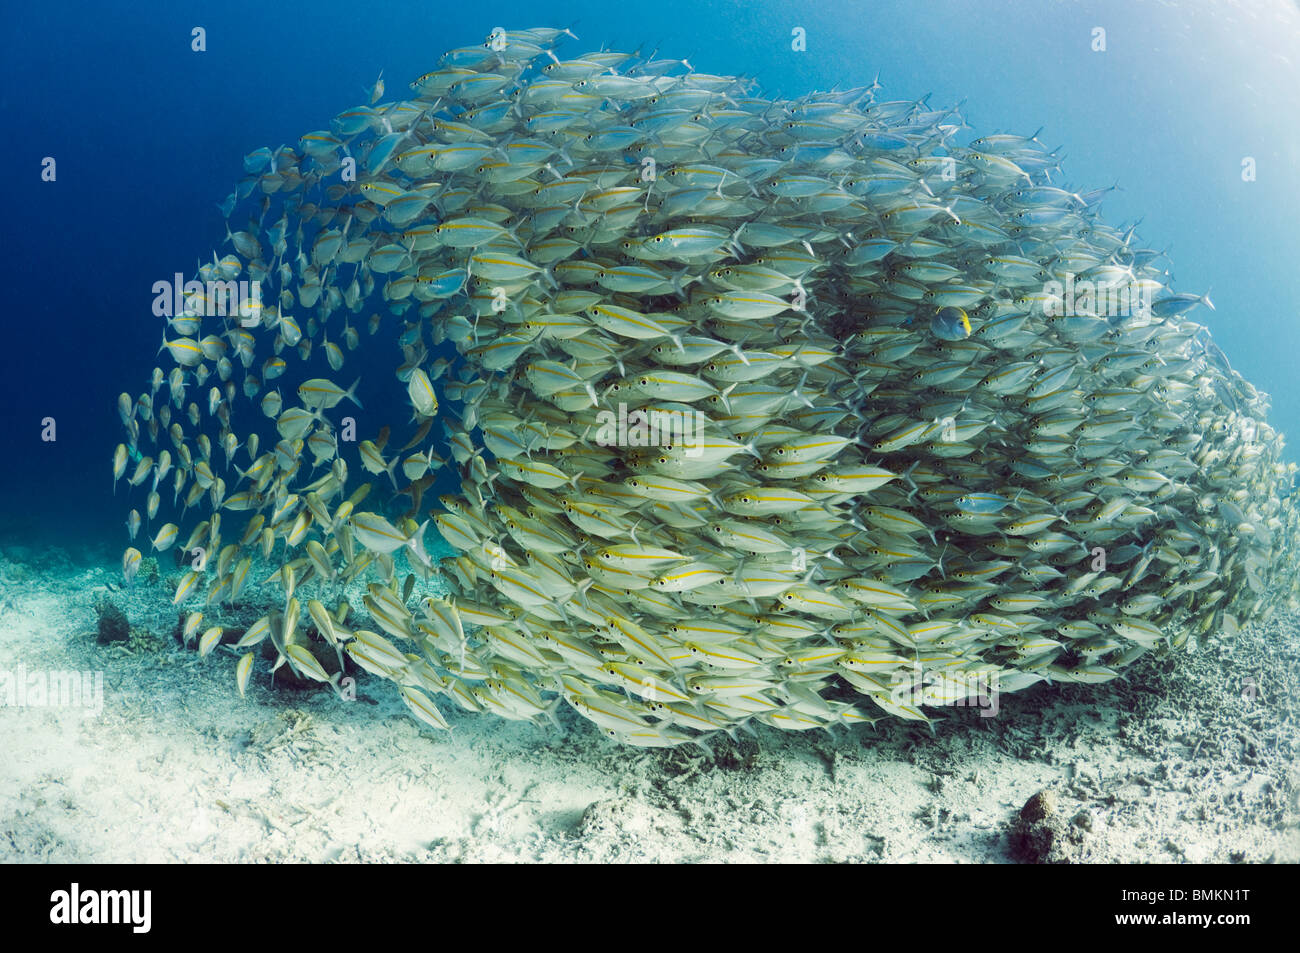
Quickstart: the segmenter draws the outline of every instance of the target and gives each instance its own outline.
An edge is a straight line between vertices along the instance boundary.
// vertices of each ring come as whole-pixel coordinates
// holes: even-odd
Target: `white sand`
[[[1097,686],[1044,686],[1002,698],[998,717],[981,719],[976,710],[947,710],[936,731],[892,721],[854,732],[787,734],[771,729],[715,746],[715,760],[695,748],[655,751],[622,748],[567,712],[565,734],[443,707],[455,729],[447,736],[409,719],[391,684],[361,675],[357,702],[343,702],[327,691],[271,688],[263,667],[244,701],[234,690],[234,658],[223,650],[203,660],[171,639],[177,613],[157,584],[114,595],[133,621],[166,636],[155,652],[96,645],[94,599],[119,577],[113,569],[72,566],[59,552],[0,546],[0,671],[102,671],[103,712],[48,707],[0,708],[0,861],[117,862],[164,861],[846,861],[1005,862],[1011,860],[1007,827],[1028,798],[1045,788],[1056,795],[1060,832],[1049,859],[1089,862],[1297,862],[1300,858],[1297,686],[1300,676],[1300,618],[1281,619],[1191,657],[1137,663],[1124,681]]]

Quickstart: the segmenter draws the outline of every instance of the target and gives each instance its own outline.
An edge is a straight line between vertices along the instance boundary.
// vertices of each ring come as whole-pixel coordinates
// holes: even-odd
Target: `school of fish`
[[[148,391],[118,400],[126,437],[114,454],[113,473],[147,496],[127,524],[145,549],[184,557],[176,605],[238,603],[256,566],[283,589],[284,604],[232,639],[190,610],[182,634],[205,654],[230,641],[241,695],[258,663],[336,686],[354,666],[393,682],[415,718],[445,729],[445,705],[541,723],[565,703],[624,744],[671,747],[757,722],[792,731],[872,722],[885,715],[927,721],[942,707],[1040,682],[1105,682],[1144,654],[1185,648],[1296,601],[1293,471],[1265,417],[1267,403],[1187,315],[1209,297],[1172,292],[1161,255],[1098,217],[1106,190],[1079,194],[1062,185],[1057,156],[1034,136],[988,135],[958,146],[959,113],[881,97],[879,84],[781,101],[758,97],[747,80],[698,72],[687,62],[605,51],[561,58],[562,29],[494,30],[482,45],[450,51],[398,101],[383,101],[382,76],[369,99],[291,145],[249,153],[242,182],[224,205],[231,252],[204,265],[167,327]],[[372,309],[368,333],[391,327],[402,352],[395,376],[412,414],[399,440],[369,422],[341,371],[361,343],[357,316]],[[214,318],[209,282],[258,281],[261,297]],[[122,558],[128,583],[143,558],[134,544]],[[358,609],[339,596],[345,586],[365,587]],[[1121,304],[1092,289],[1125,288]],[[452,554],[429,557],[438,536]],[[458,490],[435,499],[437,479]]]

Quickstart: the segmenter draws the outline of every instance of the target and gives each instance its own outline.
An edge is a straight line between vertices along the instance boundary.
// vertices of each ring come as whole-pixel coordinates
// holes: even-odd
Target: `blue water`
[[[217,204],[242,175],[241,157],[256,147],[291,142],[358,102],[383,68],[391,99],[449,48],[480,43],[493,27],[572,26],[581,39],[560,49],[571,54],[605,46],[688,58],[699,71],[756,76],[767,96],[866,84],[879,74],[887,97],[957,104],[972,129],[958,141],[993,131],[1034,132],[1064,152],[1066,181],[1079,190],[1121,185],[1102,207],[1107,222],[1137,222],[1147,247],[1171,249],[1176,291],[1211,291],[1218,311],[1197,311],[1238,370],[1273,397],[1273,423],[1293,436],[1288,456],[1299,460],[1300,398],[1294,382],[1300,338],[1300,12],[1293,3],[1011,2],[674,2],[620,4],[597,0],[538,3],[353,2],[73,3],[57,1],[8,7],[0,43],[0,104],[6,196],[2,446],[0,521],[70,546],[96,538],[123,542],[124,502],[110,498],[110,456],[121,435],[114,402],[123,389],[138,395],[155,363],[162,322],[150,313],[151,285],[210,257],[225,233]],[[207,52],[190,52],[190,30],[207,30]],[[57,182],[40,181],[45,156],[57,160]],[[792,28],[806,30],[807,51],[791,51]],[[41,421],[54,417],[58,439],[42,442]],[[1091,50],[1093,28],[1105,28],[1107,51]],[[1243,157],[1256,160],[1257,181],[1242,181]]]

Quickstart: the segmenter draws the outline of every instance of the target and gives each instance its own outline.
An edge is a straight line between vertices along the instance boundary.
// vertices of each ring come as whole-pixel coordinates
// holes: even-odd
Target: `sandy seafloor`
[[[263,665],[242,701],[234,688],[234,656],[223,648],[203,660],[172,637],[179,614],[163,581],[120,592],[116,553],[93,549],[71,553],[0,538],[0,672],[103,671],[104,709],[0,706],[0,862],[582,862],[1011,862],[1021,857],[1010,830],[1024,804],[1043,791],[1051,812],[1033,831],[1039,860],[1075,862],[1300,862],[1300,616],[1280,616],[1188,656],[1140,660],[1121,679],[1097,686],[1042,686],[1001,698],[999,715],[982,719],[977,709],[942,709],[935,729],[892,720],[852,730],[785,733],[771,729],[714,744],[712,759],[696,747],[653,751],[620,747],[565,708],[562,731],[465,713],[445,703],[451,734],[425,727],[408,716],[391,684],[362,674],[353,703],[325,691],[272,686]],[[153,644],[99,646],[94,602],[106,595],[118,601],[133,625],[159,636]]]

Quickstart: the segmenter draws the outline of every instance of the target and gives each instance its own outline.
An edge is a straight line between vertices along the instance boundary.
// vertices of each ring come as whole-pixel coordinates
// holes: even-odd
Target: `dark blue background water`
[[[1290,434],[1300,431],[1300,396],[1295,387],[1300,326],[1300,16],[1293,3],[971,2],[584,2],[514,3],[376,2],[56,3],[7,7],[0,51],[0,122],[5,132],[5,293],[0,385],[3,389],[0,527],[75,546],[80,539],[125,541],[123,500],[110,497],[110,453],[121,437],[115,407],[118,392],[141,393],[155,364],[162,323],[150,313],[152,283],[209,259],[225,233],[217,204],[242,175],[241,156],[259,146],[292,142],[359,102],[382,68],[392,100],[449,48],[480,43],[493,27],[572,26],[582,39],[560,48],[571,55],[599,47],[654,50],[707,72],[756,76],[768,96],[866,84],[879,73],[889,99],[931,95],[932,106],[958,103],[973,129],[959,140],[994,131],[1034,132],[1065,153],[1066,182],[1081,190],[1121,183],[1103,207],[1108,222],[1142,221],[1140,234],[1151,248],[1171,247],[1177,290],[1212,291],[1218,312],[1197,312],[1240,371],[1274,398],[1273,420]],[[366,386],[395,388],[393,351],[383,351]],[[207,28],[207,53],[190,52],[191,27]],[[57,183],[40,182],[41,159],[57,159]],[[57,442],[40,441],[40,420],[57,419]],[[1241,181],[1244,156],[1258,161],[1258,182]],[[789,49],[794,26],[807,30],[807,52]],[[1091,51],[1091,30],[1106,29],[1108,50]]]

